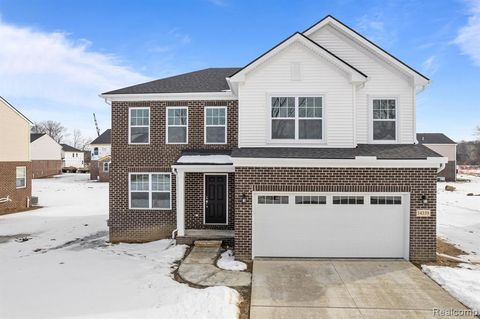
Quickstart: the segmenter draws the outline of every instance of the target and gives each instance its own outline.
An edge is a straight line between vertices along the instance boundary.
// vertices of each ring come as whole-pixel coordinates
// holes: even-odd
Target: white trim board
[[[154,93],[132,94],[100,94],[99,97],[103,98],[108,101],[172,101],[195,100],[236,100],[239,98],[230,91],[226,91],[224,92],[209,92],[187,93]]]

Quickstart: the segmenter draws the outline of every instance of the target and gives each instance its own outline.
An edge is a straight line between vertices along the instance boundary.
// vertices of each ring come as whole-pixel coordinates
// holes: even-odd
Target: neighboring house
[[[109,182],[109,173],[111,149],[111,129],[106,129],[103,133],[90,143],[91,154],[90,169],[90,179],[105,182]],[[105,170],[104,163],[107,158],[108,160],[108,171]]]
[[[417,261],[436,260],[436,176],[447,160],[425,146],[416,144],[416,94],[429,84],[430,80],[331,16],[328,16],[302,33],[297,32],[242,68],[212,68],[174,76],[105,93],[100,96],[112,104],[112,165],[110,169],[110,209],[108,222],[111,241],[143,242],[177,235],[178,240],[203,235],[233,237],[236,256],[240,258],[271,257],[346,257],[403,258]]]
[[[417,133],[417,142],[426,146],[444,157],[448,159],[448,162],[443,170],[439,172],[438,176],[448,181],[456,181],[456,163],[457,147],[457,143],[455,142],[445,135],[441,133]]]
[[[29,207],[32,191],[31,187],[32,171],[32,165],[30,159],[30,130],[33,125],[33,123],[8,102],[0,96],[0,213]]]
[[[61,174],[62,162],[62,153],[61,155],[62,146],[46,133],[30,133],[30,155],[32,163],[33,178],[42,178],[51,176]]]
[[[84,151],[78,149],[69,145],[65,144],[61,144],[62,148],[61,152],[62,156],[62,167],[69,167],[82,168],[85,166],[84,159]]]

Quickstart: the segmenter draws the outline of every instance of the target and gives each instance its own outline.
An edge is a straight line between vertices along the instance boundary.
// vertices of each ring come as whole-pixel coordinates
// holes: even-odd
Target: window
[[[402,204],[402,200],[401,196],[371,196],[370,199],[370,204],[375,205],[400,205]]]
[[[347,205],[364,204],[364,197],[362,196],[333,196],[333,204],[336,205]]]
[[[22,166],[24,167],[16,167],[16,188],[25,188],[26,186],[26,167]]]
[[[149,144],[150,122],[150,108],[129,108],[129,144]]]
[[[103,165],[103,171],[105,172],[109,172],[110,162],[104,162]]]
[[[170,173],[131,173],[129,182],[130,192],[130,209],[171,209],[171,177]]]
[[[295,196],[295,204],[326,204],[326,196]]]
[[[205,144],[225,144],[226,142],[227,129],[226,125],[227,113],[227,109],[224,107],[205,107]]]
[[[180,108],[167,108],[167,144],[187,144],[188,126],[188,110],[185,106]]]
[[[322,140],[323,136],[323,97],[271,97],[271,140]]]
[[[99,150],[98,147],[95,147],[93,151],[93,155],[95,155],[95,156],[99,154]]]
[[[396,111],[396,99],[372,99],[373,130],[373,140],[378,141],[396,141],[396,120],[397,116]]]
[[[287,196],[258,196],[258,204],[288,204],[289,202],[289,197]]]

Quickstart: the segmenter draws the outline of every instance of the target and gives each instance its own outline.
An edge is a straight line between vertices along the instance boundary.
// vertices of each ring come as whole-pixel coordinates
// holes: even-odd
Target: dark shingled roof
[[[353,159],[357,156],[375,156],[379,159],[396,160],[404,160],[425,159],[428,157],[442,157],[425,146],[416,144],[359,144],[357,148],[287,148],[283,147],[247,148],[238,148],[233,150],[231,156],[234,157],[260,158],[276,158],[321,159]]]
[[[211,92],[221,92],[229,89],[226,79],[228,77],[240,69],[241,68],[209,68],[192,72],[191,72],[140,84],[104,93],[102,94],[137,94],[160,93],[188,93]]]
[[[420,144],[458,144],[452,140],[448,137],[442,133],[417,133],[417,139]]]
[[[83,152],[83,151],[73,147],[67,144],[61,144],[62,148],[63,151],[70,152]]]
[[[91,145],[94,144],[111,144],[111,129],[107,129],[99,136],[90,143]]]
[[[33,142],[41,137],[47,133],[31,133],[30,136],[30,142]]]

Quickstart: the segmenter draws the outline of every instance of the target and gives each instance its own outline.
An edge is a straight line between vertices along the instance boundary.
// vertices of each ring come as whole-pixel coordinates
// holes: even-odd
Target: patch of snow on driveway
[[[235,290],[225,287],[214,287],[203,289],[196,289],[177,282],[172,278],[172,272],[177,267],[175,262],[183,257],[187,246],[175,245],[171,240],[161,240],[144,244],[124,244],[112,245],[107,243],[108,183],[89,182],[87,174],[66,174],[56,178],[33,180],[33,195],[38,195],[43,208],[23,213],[0,216],[0,238],[8,238],[0,244],[0,318],[196,318],[237,318],[239,295]],[[13,240],[20,233],[27,241]]]

